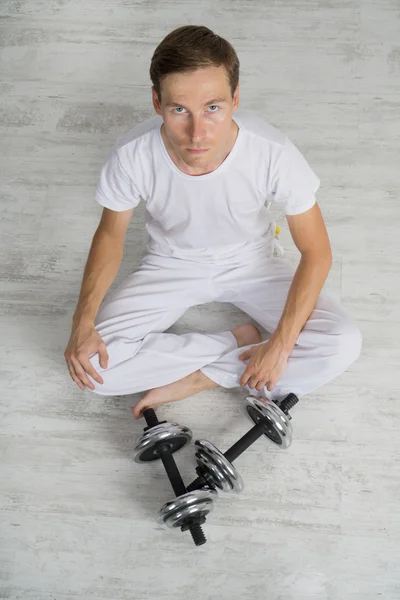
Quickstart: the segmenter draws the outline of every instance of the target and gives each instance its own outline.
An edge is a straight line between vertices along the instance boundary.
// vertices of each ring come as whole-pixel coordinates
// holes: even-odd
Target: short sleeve
[[[96,190],[95,195],[95,200],[101,205],[112,210],[119,212],[135,208],[139,203],[141,199],[140,195],[133,181],[122,165],[117,150],[113,150],[110,156],[102,168]]]
[[[281,151],[272,167],[272,180],[271,193],[274,201],[283,211],[287,215],[294,215],[299,214],[308,210],[316,203],[316,199],[315,195],[320,185],[320,181],[304,157],[288,137]]]

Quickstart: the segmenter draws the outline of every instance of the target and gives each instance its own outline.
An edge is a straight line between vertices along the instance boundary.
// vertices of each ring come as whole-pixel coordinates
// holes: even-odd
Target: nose
[[[201,141],[205,136],[204,125],[203,125],[201,117],[193,116],[191,123],[190,132],[191,141],[195,143]]]

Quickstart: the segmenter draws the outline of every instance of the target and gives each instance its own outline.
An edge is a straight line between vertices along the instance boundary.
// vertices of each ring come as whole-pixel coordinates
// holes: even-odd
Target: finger
[[[259,392],[260,391],[266,386],[267,382],[268,381],[259,381],[256,386],[256,388]]]
[[[254,347],[249,348],[245,351],[239,355],[239,359],[244,360],[246,360],[252,357],[254,350],[255,352],[257,348],[253,346]]]
[[[258,377],[253,377],[249,379],[248,386],[252,389],[254,389],[258,383]]]
[[[258,381],[255,381],[255,388],[259,391],[263,389],[267,384],[269,380],[269,378],[268,374],[261,374],[263,373],[259,374],[254,378]]]
[[[84,390],[85,388],[85,387],[82,383],[78,378],[74,372],[72,373],[70,372],[72,380],[76,383],[81,390]]]
[[[74,382],[83,390],[86,388],[78,378],[71,362],[67,362],[68,367],[70,375]]]
[[[254,388],[258,390],[259,391],[263,389],[268,381],[268,377],[259,374],[257,375],[252,375],[254,376],[250,378],[248,385],[253,389]]]
[[[99,383],[103,385],[104,381],[102,378],[94,368],[90,361],[88,359],[86,360],[81,360],[81,364],[85,372],[87,373],[95,380]]]
[[[246,382],[243,384],[248,386],[253,389],[255,387],[259,380],[259,378],[253,374],[254,375],[249,374],[246,378]]]
[[[108,364],[109,356],[105,344],[100,345],[98,352],[99,354],[99,360],[100,366],[104,369],[108,368]]]
[[[247,368],[244,372],[241,378],[240,379],[240,385],[245,386],[247,383],[251,375],[251,374]]]
[[[87,377],[87,376],[80,363],[76,358],[72,357],[71,359],[77,376],[85,386],[86,386],[90,389],[94,390],[95,388],[94,386]]]
[[[276,381],[269,381],[267,386],[267,390],[269,391],[273,391],[274,387],[275,389]]]

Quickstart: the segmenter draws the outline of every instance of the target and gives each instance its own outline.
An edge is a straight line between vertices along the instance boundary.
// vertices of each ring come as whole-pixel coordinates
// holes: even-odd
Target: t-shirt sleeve
[[[273,166],[271,193],[273,200],[283,211],[287,215],[294,215],[299,214],[308,210],[316,203],[316,192],[320,185],[320,181],[318,177],[311,168],[305,158],[288,137],[286,140]]]
[[[122,165],[117,150],[113,150],[111,154],[101,169],[100,175],[95,194],[95,200],[101,205],[112,210],[119,212],[135,208],[139,203],[141,199],[140,195],[135,184]]]

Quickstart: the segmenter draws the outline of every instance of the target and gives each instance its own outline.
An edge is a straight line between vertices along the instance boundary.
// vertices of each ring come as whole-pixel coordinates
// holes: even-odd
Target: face
[[[162,98],[161,105],[153,87],[152,94],[153,105],[157,113],[163,117],[165,134],[175,158],[190,171],[201,173],[210,165],[220,164],[231,150],[235,129],[232,120],[232,113],[237,109],[239,101],[239,85],[237,86],[233,99],[224,66],[203,68],[190,73],[173,73],[165,77],[162,83]],[[190,152],[191,149],[204,149],[204,152]]]

